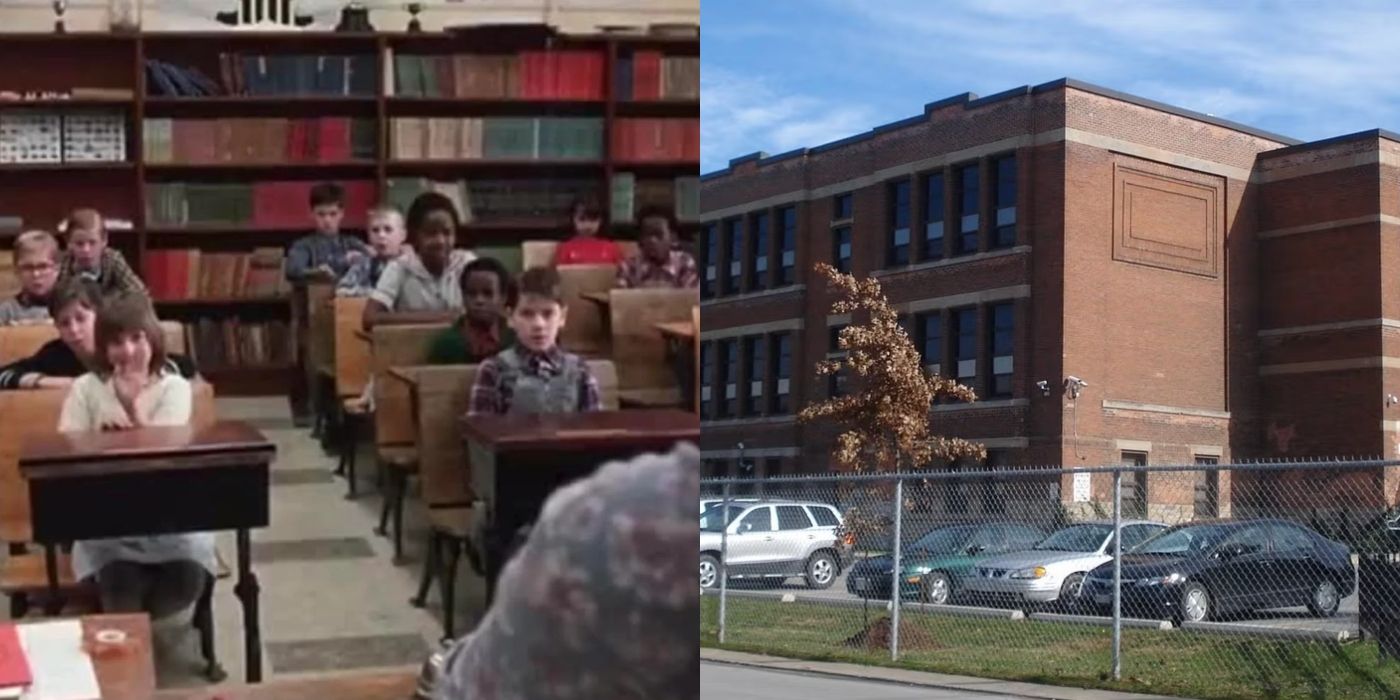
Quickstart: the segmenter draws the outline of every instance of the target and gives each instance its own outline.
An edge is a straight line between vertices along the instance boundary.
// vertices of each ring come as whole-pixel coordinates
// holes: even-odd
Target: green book
[[[419,65],[419,56],[399,54],[394,57],[395,64],[395,84],[397,96],[416,97],[423,96],[423,86],[421,78],[421,69]]]
[[[634,210],[636,177],[634,173],[626,172],[614,173],[611,185],[611,213],[610,220],[615,223],[631,223],[634,218]]]
[[[428,184],[425,178],[398,178],[388,180],[386,198],[388,202],[397,207],[402,211],[406,212],[411,205],[413,200],[421,193],[428,189]]]
[[[535,158],[537,151],[536,135],[539,123],[539,119],[507,117],[509,118],[489,118],[484,120],[483,135],[483,157],[487,159],[505,159],[514,160]]]
[[[423,97],[442,97],[441,86],[438,85],[436,63],[439,57],[435,56],[419,56],[416,69],[418,73],[415,79],[420,80]]]
[[[689,222],[698,221],[700,217],[699,192],[699,178],[692,176],[676,177],[674,184],[675,215],[678,221]]]
[[[357,118],[351,120],[351,158],[358,160],[374,160],[377,156],[378,127],[376,122],[372,119]]]

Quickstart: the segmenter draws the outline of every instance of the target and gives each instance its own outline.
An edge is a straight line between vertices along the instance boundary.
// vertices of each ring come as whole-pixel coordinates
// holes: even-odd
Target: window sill
[[[981,400],[970,403],[939,404],[932,407],[932,412],[951,412],[1029,406],[1029,400],[1024,398],[1018,399],[1007,399]]]
[[[1030,252],[1031,246],[1018,246],[1010,248],[993,250],[981,253],[962,255],[930,261],[921,262],[899,267],[887,267],[873,272],[871,276],[876,278],[950,266]]]
[[[776,416],[766,416],[728,417],[710,420],[701,420],[702,427],[711,428],[736,427],[745,425],[760,424],[771,425],[795,422],[796,416],[791,414]]]
[[[787,294],[805,292],[805,284],[796,284],[783,287],[739,294],[713,297],[701,300],[701,308],[735,302],[746,301]]]

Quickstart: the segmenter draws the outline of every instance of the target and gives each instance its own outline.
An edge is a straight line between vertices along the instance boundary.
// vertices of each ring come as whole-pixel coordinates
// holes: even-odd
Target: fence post
[[[726,636],[727,571],[727,532],[730,522],[730,506],[731,484],[727,481],[723,484],[722,501],[723,524],[721,532],[721,546],[719,568],[720,585],[719,622],[718,640],[721,645],[725,644]]]
[[[1116,681],[1121,680],[1121,543],[1121,497],[1122,469],[1116,469],[1113,473],[1113,522],[1114,528],[1112,553],[1113,557],[1112,646],[1112,679]]]
[[[896,481],[895,502],[893,552],[892,561],[892,586],[891,591],[892,625],[890,641],[892,661],[897,661],[898,657],[899,635],[900,626],[902,566],[901,560],[902,544],[903,478]]]

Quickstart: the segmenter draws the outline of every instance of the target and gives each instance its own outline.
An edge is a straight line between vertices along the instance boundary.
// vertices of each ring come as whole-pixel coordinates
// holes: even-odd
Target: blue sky
[[[924,103],[967,91],[987,95],[1019,86],[1070,77],[1309,141],[1377,127],[1400,130],[1400,3],[1351,1],[1203,1],[1077,2],[1064,0],[702,0],[702,173],[724,168],[729,159],[755,151],[777,154],[794,148],[816,146],[921,112]]]

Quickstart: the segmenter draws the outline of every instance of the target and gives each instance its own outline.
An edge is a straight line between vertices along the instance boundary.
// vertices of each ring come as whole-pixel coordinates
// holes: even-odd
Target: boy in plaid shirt
[[[105,297],[133,292],[148,297],[147,289],[139,277],[128,264],[120,252],[108,247],[108,235],[103,217],[96,209],[82,208],[73,211],[64,222],[63,231],[67,240],[67,249],[60,264],[59,284],[75,278],[95,283]]]

